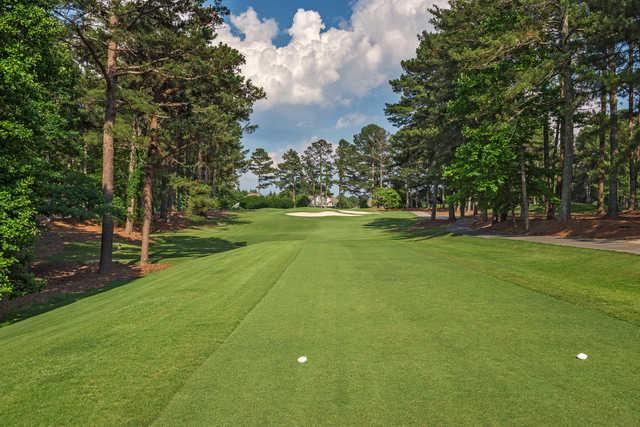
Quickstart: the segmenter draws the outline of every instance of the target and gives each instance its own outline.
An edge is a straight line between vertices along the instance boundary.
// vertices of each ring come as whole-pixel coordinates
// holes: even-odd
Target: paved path
[[[472,226],[474,220],[471,218],[465,218],[449,225],[447,229],[450,232],[456,234],[481,237],[486,238],[502,238],[514,240],[520,240],[546,244],[550,244],[600,250],[605,250],[623,252],[640,255],[640,239],[602,239],[570,237],[543,236],[510,235],[493,231],[474,229]],[[430,217],[430,212],[424,211],[412,211],[417,217]],[[437,220],[447,220],[448,216],[438,215]]]
[[[568,237],[544,236],[527,236],[521,235],[517,236],[476,229],[471,228],[474,219],[468,218],[460,220],[448,226],[448,231],[457,234],[474,236],[486,238],[502,238],[514,240],[520,240],[546,244],[550,244],[600,250],[605,250],[631,253],[640,255],[640,239],[603,239]]]

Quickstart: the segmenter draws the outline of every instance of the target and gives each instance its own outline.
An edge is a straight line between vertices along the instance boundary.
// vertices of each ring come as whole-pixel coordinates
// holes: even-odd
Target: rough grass
[[[0,329],[0,358],[3,362],[3,378],[0,387],[0,424],[178,425],[439,424],[576,424],[636,425],[640,420],[640,268],[637,256],[518,242],[447,236],[440,230],[409,231],[415,221],[408,214],[396,213],[360,218],[293,218],[276,209],[244,214],[240,223],[220,229],[203,229],[174,234],[195,247],[175,267]],[[587,362],[574,359],[579,351],[591,355]],[[310,361],[299,366],[295,358],[304,354]],[[217,251],[221,240],[230,250]],[[205,257],[207,246],[215,253]]]

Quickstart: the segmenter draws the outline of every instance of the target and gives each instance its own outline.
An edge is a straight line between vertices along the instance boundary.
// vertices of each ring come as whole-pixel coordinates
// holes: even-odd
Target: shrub
[[[206,194],[198,194],[190,196],[187,207],[189,213],[193,215],[198,215],[206,217],[208,212],[211,210],[219,208],[220,205],[217,199]]]
[[[230,191],[222,193],[219,197],[220,208],[229,209],[238,203],[240,203],[244,197],[246,197],[247,193],[243,191]]]
[[[308,207],[311,201],[308,196],[304,195],[301,195],[296,197],[296,207]]]
[[[34,239],[38,232],[35,217],[36,211],[30,198],[31,186],[29,181],[21,181],[13,187],[0,187],[0,300],[8,296],[25,294],[37,290],[37,286],[33,276],[28,270]]]
[[[372,197],[374,205],[377,207],[383,207],[386,209],[392,209],[399,208],[401,203],[401,198],[397,191],[391,188],[377,188],[374,192]]]
[[[84,220],[97,217],[101,214],[103,202],[100,180],[98,177],[89,175],[74,171],[64,171],[47,174],[46,178],[46,182],[40,182],[42,196],[40,212],[45,215],[59,215]]]
[[[273,208],[284,209],[288,209],[293,208],[293,201],[290,196],[285,194],[281,195],[270,194],[266,197],[267,201],[268,207]]]
[[[360,204],[360,198],[357,196],[350,196],[348,197],[343,195],[338,197],[337,207],[344,209],[347,209],[361,207]],[[366,199],[365,202],[366,203]],[[365,205],[366,208],[366,204]]]
[[[266,198],[262,196],[248,195],[241,200],[240,204],[242,208],[247,209],[258,209],[265,208],[269,207]]]

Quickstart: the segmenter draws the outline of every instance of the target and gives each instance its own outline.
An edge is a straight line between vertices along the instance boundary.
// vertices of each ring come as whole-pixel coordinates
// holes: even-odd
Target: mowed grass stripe
[[[568,247],[559,248],[553,245],[498,239],[489,240],[471,237],[453,236],[446,236],[430,240],[428,246],[413,240],[411,246],[416,251],[450,262],[452,266],[463,266],[496,278],[581,306],[601,311],[619,319],[628,321],[640,327],[640,275],[639,266],[640,256],[629,254]]]
[[[640,352],[638,329],[629,324],[532,291],[461,266],[452,269],[446,259],[422,255],[403,242],[378,242],[374,245],[353,241],[334,243],[309,243],[263,302],[235,333],[194,375],[159,418],[157,425],[196,424],[277,425],[334,424],[482,424],[599,423],[630,424],[640,418],[638,388],[640,365],[634,356]],[[585,349],[593,357],[587,362],[576,361],[574,354]],[[309,364],[300,367],[295,360],[301,353],[309,356]]]
[[[297,251],[297,245],[286,242],[271,242],[257,245],[187,263],[77,303],[0,330],[0,356],[7,370],[3,378],[0,396],[0,423],[4,425],[27,424],[67,425],[72,424],[148,424],[198,365],[218,347],[275,282]],[[22,330],[38,331],[32,335],[22,335]]]

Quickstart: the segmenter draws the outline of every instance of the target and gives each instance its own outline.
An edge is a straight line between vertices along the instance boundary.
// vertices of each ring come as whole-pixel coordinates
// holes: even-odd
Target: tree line
[[[248,122],[254,103],[266,94],[239,73],[245,59],[238,51],[216,41],[216,29],[228,11],[219,1],[181,0],[123,1],[78,0],[72,1],[40,0],[33,1],[7,0],[0,7],[0,207],[0,298],[32,292],[39,286],[29,269],[33,244],[38,232],[37,216],[69,216],[81,219],[100,217],[102,224],[100,272],[108,272],[112,264],[114,220],[125,224],[129,234],[137,223],[141,228],[141,265],[149,262],[149,238],[155,216],[166,219],[173,207],[202,211],[216,207],[237,190],[238,177],[247,166],[240,137],[255,128]]]
[[[352,142],[342,139],[335,145],[323,139],[315,140],[301,153],[289,148],[283,155],[277,166],[264,148],[257,148],[252,154],[249,161],[249,170],[258,178],[257,189],[262,191],[274,186],[290,196],[293,208],[300,204],[302,198],[322,206],[330,196],[337,196],[334,204],[342,208],[362,206],[366,207],[371,201],[376,191],[391,187],[398,178],[393,165],[389,131],[375,124],[371,124],[362,128],[360,132],[354,136]],[[388,207],[400,207],[395,204]]]
[[[399,102],[387,104],[386,115],[399,129],[393,138],[398,167],[406,173],[408,188],[418,190],[426,184],[431,188],[446,188],[447,200],[463,207],[472,203],[482,211],[483,216],[502,222],[519,209],[524,228],[529,228],[529,205],[532,200],[544,203],[547,217],[566,222],[571,218],[572,202],[596,202],[600,213],[616,217],[623,208],[637,209],[640,115],[638,111],[640,26],[640,3],[636,0],[605,1],[601,0],[451,0],[448,9],[433,8],[434,32],[421,33],[415,57],[402,63],[403,74],[391,82],[392,89],[400,95]]]

